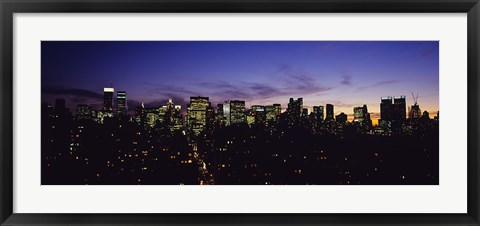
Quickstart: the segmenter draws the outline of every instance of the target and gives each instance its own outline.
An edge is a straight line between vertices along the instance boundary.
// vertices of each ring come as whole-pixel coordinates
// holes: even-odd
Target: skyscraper
[[[275,111],[276,116],[277,114],[277,120],[280,116],[281,114],[281,104],[273,104],[274,109]]]
[[[307,119],[308,115],[308,109],[307,108],[303,108],[302,111],[301,116],[303,119]]]
[[[146,111],[143,103],[142,101],[141,106],[136,107],[135,111],[135,115],[134,117],[135,123],[136,121],[138,125],[145,126],[146,120]]]
[[[117,91],[117,115],[120,116],[126,116],[127,114],[127,96],[125,91]]]
[[[226,122],[225,121],[223,110],[223,104],[217,104],[216,114],[216,118],[215,120],[217,125],[225,125]]]
[[[364,122],[362,121],[370,120],[370,114],[368,113],[368,109],[366,105],[361,106],[363,107],[354,107],[354,122]]]
[[[403,96],[398,96],[393,98],[393,102],[391,96],[387,97],[382,97],[380,105],[380,114],[381,114],[379,122],[379,126],[383,129],[385,134],[399,134],[403,132],[402,128],[403,124],[406,119],[406,97],[402,95]]]
[[[230,101],[225,101],[223,105],[223,113],[224,115],[225,125],[229,126],[231,121],[230,118],[231,118],[230,115]]]
[[[293,118],[294,117],[300,117],[302,113],[303,107],[303,98],[297,98],[297,100],[295,100],[292,98],[290,98],[288,106],[287,111],[289,111]]]
[[[255,115],[252,109],[250,109],[246,111],[246,120],[248,125],[252,125],[255,124]]]
[[[274,122],[278,121],[279,118],[281,114],[281,105],[279,104],[272,104],[274,105],[269,105],[265,106],[266,117],[266,121],[269,122]]]
[[[77,120],[81,120],[92,119],[92,116],[91,109],[88,105],[82,104],[78,104],[76,108],[76,118]]]
[[[393,114],[393,119],[400,122],[406,120],[406,97],[404,96],[396,96],[398,97],[394,97]]]
[[[157,108],[146,108],[145,111],[145,124],[149,126],[151,128],[155,127],[160,120],[159,111],[159,109]]]
[[[363,114],[364,118],[363,123],[364,126],[367,126],[367,130],[368,128],[369,130],[373,128],[373,124],[371,119],[370,114],[368,111],[367,105],[364,104],[362,108],[363,110]]]
[[[313,110],[310,115],[310,118],[311,124],[315,130],[316,132],[320,128],[323,123],[324,119],[324,106],[313,106]]]
[[[324,118],[324,106],[314,106],[313,109],[313,113],[315,116],[315,120],[317,120],[319,122],[323,122]]]
[[[409,119],[419,119],[421,117],[422,113],[420,108],[418,104],[414,104],[413,106],[412,104],[409,114]]]
[[[303,112],[303,98],[299,98],[296,100],[295,100],[292,98],[290,98],[286,112],[286,114],[288,121],[289,125],[294,125],[299,123],[300,122],[300,118]]]
[[[266,122],[266,110],[265,112],[266,107],[261,105],[254,105],[251,107],[252,113],[254,116],[256,125],[257,124],[265,124]]]
[[[392,97],[390,96],[386,97],[382,97],[381,99],[380,108],[380,117],[382,121],[389,121],[393,120],[393,104]]]
[[[192,131],[197,135],[203,131],[204,131],[207,125],[207,111],[211,106],[210,105],[209,98],[207,97],[191,97],[190,102],[187,107],[187,122],[188,128]]]
[[[334,106],[331,104],[326,104],[326,116],[325,120],[329,121],[333,121],[334,119]]]
[[[364,114],[363,107],[354,107],[354,122],[362,122],[364,119]]]
[[[246,123],[245,106],[245,101],[236,100],[232,100],[231,102],[230,100],[230,123],[233,124],[241,124]]]
[[[183,116],[181,113],[181,105],[174,105],[172,120],[172,124],[173,128],[172,130],[176,131],[180,131],[182,129],[183,125]]]
[[[114,88],[112,88],[106,87],[108,88],[104,88],[104,98],[103,111],[107,114],[105,115],[111,116],[113,112],[113,104]]]

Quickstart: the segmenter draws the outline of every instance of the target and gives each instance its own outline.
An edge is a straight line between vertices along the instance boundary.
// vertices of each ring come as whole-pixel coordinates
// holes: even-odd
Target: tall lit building
[[[381,98],[380,109],[380,119],[383,121],[389,121],[393,120],[393,101],[391,96],[387,96],[389,97],[383,97]]]
[[[190,102],[187,107],[187,124],[188,128],[196,134],[198,135],[200,133],[204,131],[207,125],[207,112],[209,108],[211,108],[210,104],[209,99],[208,97],[191,97]]]
[[[367,105],[363,105],[362,107],[355,107],[354,110],[354,118],[353,123],[358,126],[359,126],[358,131],[365,133],[371,130],[372,128],[372,121],[370,117],[370,113],[368,111]]]
[[[333,121],[334,119],[334,105],[330,104],[326,104],[326,116],[325,120],[329,121]]]
[[[242,124],[246,123],[245,105],[245,101],[236,100],[232,100],[231,102],[230,100],[230,123],[233,124]]]
[[[364,112],[362,107],[354,107],[354,122],[359,122],[363,121],[364,117]]]
[[[265,106],[266,121],[269,122],[273,121],[274,122],[278,121],[279,118],[281,114],[281,105],[279,104],[272,104],[274,105],[269,105]]]
[[[255,119],[255,123],[258,124],[265,124],[266,122],[266,110],[265,112],[266,107],[261,105],[253,105],[251,108],[252,113]]]
[[[266,113],[264,109],[258,109],[255,113],[255,122],[258,124],[265,125],[266,123]]]
[[[315,121],[322,122],[323,122],[324,118],[324,106],[314,106],[313,108],[313,112],[312,112],[314,116]]]
[[[225,125],[225,122],[223,110],[223,104],[217,104],[216,115],[215,120],[217,125]]]
[[[296,100],[295,100],[292,98],[290,98],[289,103],[287,109],[287,110],[292,116],[293,117],[300,117],[302,113],[303,107],[303,98],[299,98]]]
[[[113,104],[114,88],[104,88],[104,97],[103,110],[107,116],[111,116],[113,113]]]
[[[171,116],[173,115],[172,110],[173,112],[173,109],[169,109],[168,106],[164,105],[165,106],[162,106],[157,109],[156,110],[157,117],[160,124],[166,126],[170,126],[172,120]]]
[[[158,108],[146,108],[145,111],[145,124],[152,128],[156,126],[158,121],[160,121],[159,112]]]
[[[142,101],[141,106],[136,107],[135,112],[134,120],[138,125],[145,126],[146,120],[146,111],[143,103]]]
[[[213,107],[212,107],[210,103],[208,103],[206,114],[206,132],[209,133],[213,132],[215,121],[215,111]]]
[[[366,125],[368,129],[369,129],[373,128],[373,124],[371,119],[370,114],[368,111],[367,105],[364,104],[362,108],[363,108],[363,116],[364,120],[363,121],[363,125]]]
[[[223,110],[225,125],[227,125],[227,126],[231,124],[230,109],[230,101],[225,101],[223,105]]]
[[[380,105],[380,115],[379,126],[384,130],[384,134],[388,135],[393,134],[397,134],[402,133],[402,125],[406,118],[406,96],[398,96],[393,98],[390,96],[388,97],[382,97]]]
[[[398,97],[394,97],[393,114],[393,119],[399,121],[399,122],[407,120],[406,119],[406,97],[404,96],[396,96]]]
[[[266,106],[258,105],[252,105],[251,108],[253,112],[259,111],[263,111],[265,107]]]
[[[288,121],[289,125],[294,125],[299,123],[303,112],[303,98],[299,98],[296,100],[290,97],[286,112],[286,114]]]
[[[414,104],[413,106],[412,104],[409,114],[409,119],[419,119],[422,115],[421,109],[420,108],[418,104]]]
[[[273,104],[274,110],[278,120],[278,118],[279,118],[281,114],[281,108],[282,110],[281,105],[282,104]]]
[[[324,106],[313,106],[313,110],[310,114],[310,120],[314,130],[317,131],[319,130],[322,125],[324,120]]]
[[[176,131],[180,131],[183,127],[183,116],[181,112],[181,105],[174,105],[172,120],[172,125],[173,129],[172,130]]]
[[[363,107],[355,107],[354,110],[354,122],[362,122],[370,119],[370,114],[368,113],[368,109],[366,105],[361,106]]]
[[[127,96],[125,91],[117,91],[117,115],[120,116],[126,116],[127,114],[128,109],[127,108]]]
[[[255,123],[255,114],[254,114],[252,109],[248,109],[250,110],[247,110],[246,115],[247,124],[250,125],[256,124]]]
[[[308,109],[306,108],[304,108],[302,109],[301,118],[306,119],[308,116]]]
[[[79,120],[88,120],[92,119],[92,110],[88,105],[82,104],[78,104],[76,108],[76,119]]]

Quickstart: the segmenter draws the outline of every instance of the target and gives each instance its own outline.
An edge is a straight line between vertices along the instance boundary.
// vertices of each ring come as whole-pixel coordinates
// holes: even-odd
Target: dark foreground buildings
[[[353,109],[353,120],[349,122],[347,114],[334,115],[334,106],[330,103],[325,106],[314,106],[311,113],[303,106],[303,98],[290,99],[287,108],[282,112],[281,104],[255,105],[246,110],[245,101],[233,99],[213,106],[208,97],[193,97],[183,113],[181,107],[170,100],[163,106],[147,108],[142,104],[128,114],[126,92],[120,90],[115,94],[113,88],[105,88],[103,109],[79,104],[73,113],[66,107],[65,100],[59,98],[54,105],[42,104],[42,184],[188,184],[260,185],[281,184],[375,185],[380,184],[438,184],[438,152],[439,148],[438,117],[431,119],[426,111],[419,117],[419,108],[416,101],[410,117],[406,118],[406,100],[405,96],[380,98],[381,119],[378,126],[373,126],[366,104]]]

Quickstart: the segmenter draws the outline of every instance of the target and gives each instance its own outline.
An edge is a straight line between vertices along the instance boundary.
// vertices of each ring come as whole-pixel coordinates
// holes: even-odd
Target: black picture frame
[[[313,224],[332,225],[370,225],[374,224],[419,225],[479,225],[479,174],[478,135],[479,86],[479,20],[480,8],[478,0],[338,0],[207,0],[88,0],[81,1],[52,0],[0,0],[1,16],[1,55],[0,66],[2,75],[0,77],[1,90],[0,95],[1,104],[0,115],[1,132],[0,141],[0,185],[0,219],[1,225],[52,225],[56,224],[101,225],[216,225],[309,225]],[[464,12],[468,14],[468,147],[468,214],[462,214],[212,214],[31,214],[13,213],[13,122],[13,13],[83,13],[116,13],[120,12],[151,13],[155,12],[206,13],[317,13],[321,12],[356,13],[409,13],[416,12],[439,13]]]

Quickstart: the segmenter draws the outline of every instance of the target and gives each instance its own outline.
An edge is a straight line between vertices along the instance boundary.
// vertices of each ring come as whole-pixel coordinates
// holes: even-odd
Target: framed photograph
[[[299,225],[422,224],[479,225],[478,167],[479,7],[477,0],[457,1],[321,1],[146,1],[1,1],[1,129],[1,225],[95,224],[160,225],[271,225],[276,224]]]

